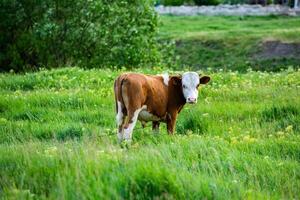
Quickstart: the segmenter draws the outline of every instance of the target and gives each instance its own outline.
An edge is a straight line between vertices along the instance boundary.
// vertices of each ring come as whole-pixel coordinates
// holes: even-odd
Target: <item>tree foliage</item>
[[[74,1],[70,0],[2,0],[0,7],[0,34],[0,66],[2,70],[7,70],[11,69],[18,70],[40,67],[57,67],[63,65],[80,65],[88,67],[131,66],[142,66],[155,64],[160,58],[156,36],[158,22],[157,15],[153,9],[153,2],[145,0],[112,0],[78,0]]]

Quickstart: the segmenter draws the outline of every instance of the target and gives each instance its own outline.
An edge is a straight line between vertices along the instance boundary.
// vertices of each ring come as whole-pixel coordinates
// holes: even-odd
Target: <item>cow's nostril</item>
[[[194,98],[189,97],[188,100],[190,102],[195,102],[197,100]]]

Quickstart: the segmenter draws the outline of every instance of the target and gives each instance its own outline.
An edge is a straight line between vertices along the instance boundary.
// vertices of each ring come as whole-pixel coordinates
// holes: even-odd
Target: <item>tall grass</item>
[[[300,112],[300,72],[291,70],[278,73],[255,72],[251,71],[245,74],[234,72],[205,72],[212,77],[212,82],[200,89],[199,101],[197,105],[187,105],[180,114],[177,124],[177,134],[168,137],[163,124],[158,135],[153,135],[149,125],[143,130],[138,122],[133,136],[134,140],[129,149],[121,148],[116,139],[115,117],[113,91],[113,79],[123,71],[99,70],[84,70],[76,68],[63,69],[23,74],[0,74],[0,194],[3,199],[153,199],[258,199],[286,199],[299,198],[300,172],[300,137],[299,132]],[[160,73],[164,69],[149,70],[138,70],[147,73]]]
[[[245,72],[249,68],[264,71],[278,71],[292,67],[296,69],[300,67],[299,51],[298,51],[300,39],[300,17],[275,16],[203,16],[161,16],[160,37],[164,39],[172,39],[176,41],[174,57],[170,60],[175,60],[173,67],[181,70],[183,66],[187,66],[193,69],[203,69],[207,68],[236,70]],[[281,43],[289,44],[289,56],[282,51],[282,55],[278,55],[277,47],[271,47],[264,43],[267,41],[274,41]],[[265,48],[271,49],[267,51],[274,57],[268,57],[262,52],[266,52]],[[293,45],[297,45],[296,49]]]

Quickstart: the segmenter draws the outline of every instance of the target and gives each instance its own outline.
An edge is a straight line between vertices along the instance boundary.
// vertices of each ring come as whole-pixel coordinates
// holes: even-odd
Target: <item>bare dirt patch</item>
[[[296,58],[300,59],[300,43],[287,43],[279,41],[266,41],[262,43],[260,47],[261,51],[257,53],[254,57],[258,59],[265,59],[284,58]]]

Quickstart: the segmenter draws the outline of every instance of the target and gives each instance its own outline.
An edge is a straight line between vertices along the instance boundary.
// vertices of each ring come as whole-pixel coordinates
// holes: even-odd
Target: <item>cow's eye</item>
[[[186,88],[186,85],[183,85],[183,88]]]

